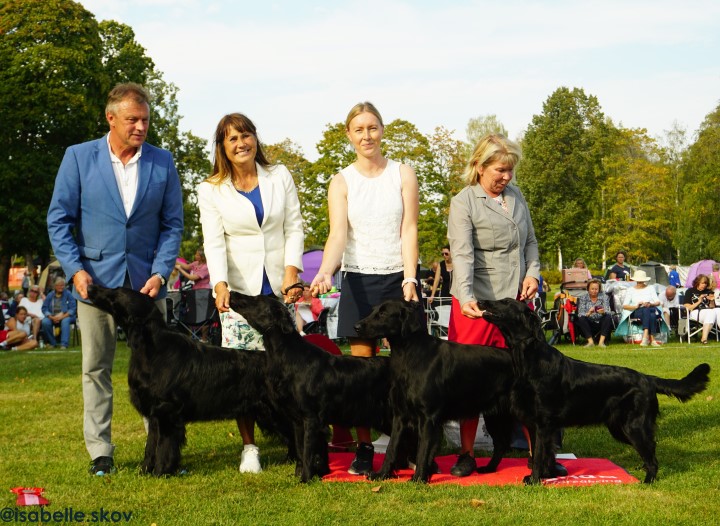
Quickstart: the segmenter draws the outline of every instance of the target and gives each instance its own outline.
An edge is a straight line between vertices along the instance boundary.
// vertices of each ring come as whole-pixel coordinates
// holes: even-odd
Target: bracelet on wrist
[[[418,282],[416,278],[408,277],[410,278],[407,278],[403,279],[401,286],[402,287],[409,283],[412,283],[417,286],[418,284]]]

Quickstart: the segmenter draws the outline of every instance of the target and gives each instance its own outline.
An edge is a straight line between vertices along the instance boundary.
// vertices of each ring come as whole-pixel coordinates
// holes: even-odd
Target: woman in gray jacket
[[[515,167],[521,157],[520,146],[501,135],[491,134],[482,138],[475,148],[466,168],[465,179],[467,186],[452,199],[448,224],[448,236],[454,267],[451,292],[452,298],[451,316],[448,335],[449,340],[467,344],[507,347],[501,333],[495,326],[484,320],[476,299],[489,299],[516,298],[522,300],[533,298],[538,288],[540,268],[537,242],[527,203],[517,187],[509,184],[513,177]],[[451,471],[454,476],[466,476],[475,472],[474,441],[479,420],[475,419],[460,422],[461,453]]]

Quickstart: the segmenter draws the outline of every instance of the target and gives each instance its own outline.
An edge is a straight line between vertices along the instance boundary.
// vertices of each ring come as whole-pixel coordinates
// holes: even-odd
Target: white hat
[[[646,282],[651,280],[652,278],[648,277],[645,271],[641,270],[637,270],[634,274],[630,279],[631,281],[640,282]]]

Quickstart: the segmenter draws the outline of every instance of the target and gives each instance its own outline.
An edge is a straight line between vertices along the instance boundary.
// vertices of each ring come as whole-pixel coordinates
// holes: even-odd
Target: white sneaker
[[[644,347],[649,345],[649,341],[645,339],[643,339],[639,345]]]
[[[260,461],[259,448],[253,444],[249,444],[244,446],[239,467],[239,471],[242,473],[258,473],[262,472]]]

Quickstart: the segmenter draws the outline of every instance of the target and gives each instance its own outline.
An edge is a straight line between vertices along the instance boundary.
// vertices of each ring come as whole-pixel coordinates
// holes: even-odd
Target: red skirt
[[[493,324],[482,318],[469,318],[462,314],[460,304],[456,298],[452,296],[452,300],[448,333],[448,340],[464,344],[482,345],[503,348],[508,348],[504,338],[500,330]]]

